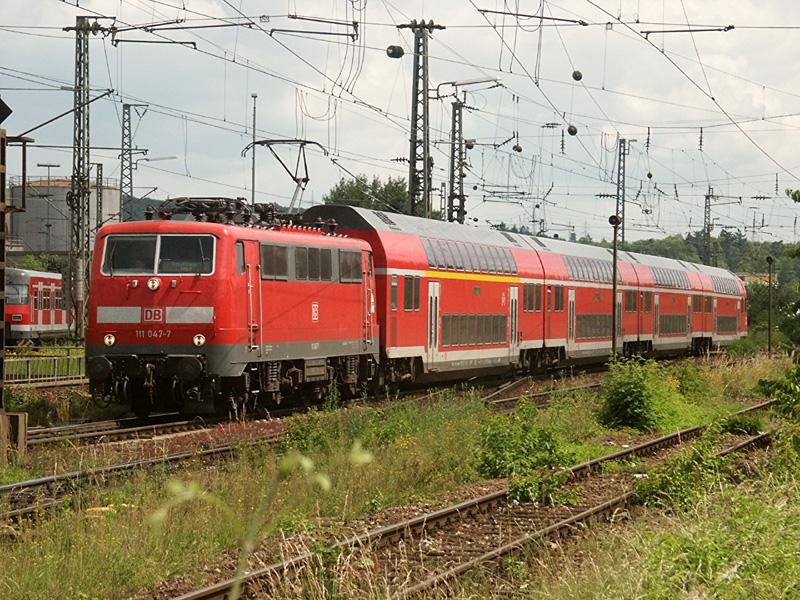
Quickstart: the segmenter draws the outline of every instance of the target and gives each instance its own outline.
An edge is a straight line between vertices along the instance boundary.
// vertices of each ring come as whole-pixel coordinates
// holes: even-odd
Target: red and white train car
[[[379,329],[374,310],[372,252],[364,241],[308,227],[278,226],[245,227],[229,223],[182,221],[168,219],[107,225],[98,232],[93,260],[86,345],[88,374],[94,396],[131,404],[140,416],[157,407],[205,414],[258,401],[271,406],[279,401],[283,392],[299,391],[318,396],[331,382],[339,382],[354,392],[358,383],[370,379],[377,365]]]
[[[6,268],[6,305],[5,312],[6,340],[13,344],[31,343],[38,345],[42,340],[69,336],[69,322],[64,305],[62,290],[62,275],[58,273],[44,272],[14,268]]]
[[[378,315],[383,367],[390,381],[461,375],[466,372],[521,366],[532,369],[571,362],[603,360],[611,352],[612,255],[609,249],[466,226],[352,207],[319,205],[305,212],[307,222],[334,219],[342,232],[369,242],[375,257]],[[675,260],[620,251],[618,260],[617,323],[618,348],[627,354],[694,353],[729,342],[746,333],[745,291],[741,280],[726,270]]]

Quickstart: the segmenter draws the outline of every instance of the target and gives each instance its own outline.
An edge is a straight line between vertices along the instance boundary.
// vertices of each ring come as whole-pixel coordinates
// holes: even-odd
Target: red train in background
[[[70,332],[68,314],[65,309],[62,288],[62,275],[58,273],[44,272],[14,268],[7,268],[5,272],[6,282],[5,334],[7,342],[11,345],[40,344],[42,340],[68,337]]]
[[[249,404],[274,405],[285,395],[301,392],[318,397],[335,381],[353,394],[360,384],[450,379],[520,369],[534,371],[558,365],[606,360],[611,350],[612,263],[608,249],[345,206],[315,206],[302,215],[303,226],[280,224],[267,206],[248,207],[238,200],[184,199],[174,212],[193,215],[194,221],[175,221],[167,211],[156,220],[105,226],[98,235],[92,274],[87,341],[87,368],[95,397],[131,403],[140,415],[156,407],[195,412],[217,412]],[[621,251],[616,299],[618,348],[630,355],[697,353],[726,344],[746,333],[746,294],[741,280],[724,269]]]

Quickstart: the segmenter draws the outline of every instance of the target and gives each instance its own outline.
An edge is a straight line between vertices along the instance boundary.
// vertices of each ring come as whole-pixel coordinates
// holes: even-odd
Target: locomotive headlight
[[[206,340],[205,336],[202,334],[196,334],[193,338],[193,342],[196,347],[201,347],[205,344]]]
[[[153,277],[153,278],[148,279],[147,284],[148,289],[152,290],[150,291],[155,291],[159,289],[160,285],[160,280],[157,278]]]
[[[114,345],[116,340],[115,341],[115,336],[112,334],[106,334],[103,339],[104,344],[109,347]]]

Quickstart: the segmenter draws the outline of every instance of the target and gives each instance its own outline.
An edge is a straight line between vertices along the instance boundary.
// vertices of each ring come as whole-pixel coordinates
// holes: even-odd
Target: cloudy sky
[[[739,229],[758,240],[797,240],[796,209],[783,193],[787,187],[800,187],[800,159],[794,149],[800,118],[800,85],[796,81],[796,28],[800,29],[800,3],[784,0],[570,0],[531,2],[487,0],[346,0],[269,2],[253,0],[2,0],[0,97],[15,110],[3,126],[15,135],[71,107],[74,49],[74,34],[62,31],[78,15],[109,16],[99,24],[120,28],[114,37],[97,35],[90,42],[92,95],[111,88],[114,94],[91,105],[92,161],[103,161],[106,177],[118,178],[121,103],[147,104],[134,115],[135,145],[160,161],[140,162],[135,173],[136,193],[161,198],[190,195],[250,196],[250,160],[240,155],[251,136],[252,93],[258,93],[258,138],[301,138],[316,141],[329,151],[308,150],[309,182],[303,205],[319,202],[335,182],[351,173],[406,178],[410,106],[412,33],[395,25],[422,18],[447,27],[433,33],[429,46],[431,85],[475,78],[496,78],[501,85],[469,85],[463,135],[474,140],[466,181],[468,215],[477,227],[501,221],[545,228],[548,233],[606,236],[614,201],[596,195],[613,193],[617,136],[631,140],[627,182],[628,239],[683,233],[702,227],[704,195],[713,188],[715,233],[725,227]],[[451,97],[430,100],[436,206],[439,186],[447,180]],[[265,148],[257,152],[257,200],[287,202],[295,185]],[[73,135],[70,117],[32,133],[38,144],[69,147]],[[32,148],[28,163],[47,162],[62,164],[53,174],[68,176],[72,158],[69,148]],[[387,45],[402,45],[407,54],[397,61],[386,56]],[[291,166],[296,159],[293,149],[277,150]],[[11,174],[19,174],[18,153],[11,152]]]

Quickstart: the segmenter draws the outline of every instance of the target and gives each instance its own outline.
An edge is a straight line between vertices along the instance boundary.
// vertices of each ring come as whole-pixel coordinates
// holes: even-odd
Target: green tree
[[[361,174],[356,179],[342,178],[323,198],[324,204],[335,204],[355,206],[377,210],[386,210],[403,213],[407,213],[408,193],[405,179],[401,177],[395,178],[389,177],[385,184],[375,175],[370,182],[367,175]]]

